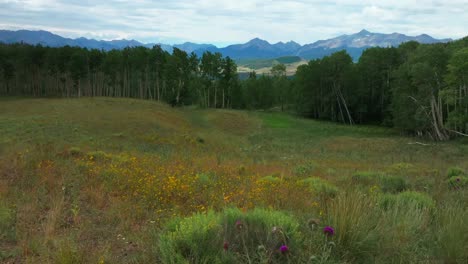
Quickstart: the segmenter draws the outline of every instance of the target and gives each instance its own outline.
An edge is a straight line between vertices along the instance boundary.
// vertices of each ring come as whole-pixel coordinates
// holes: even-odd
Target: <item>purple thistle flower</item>
[[[284,254],[288,253],[289,249],[287,245],[282,245],[279,250],[280,250],[281,253]]]
[[[323,231],[325,235],[329,236],[333,236],[335,232],[333,227],[329,226],[325,226],[327,227],[324,227]]]
[[[229,244],[226,240],[223,244],[223,248],[226,252],[229,248]]]
[[[235,227],[239,230],[243,229],[244,225],[242,221],[241,220],[237,220],[235,224]]]

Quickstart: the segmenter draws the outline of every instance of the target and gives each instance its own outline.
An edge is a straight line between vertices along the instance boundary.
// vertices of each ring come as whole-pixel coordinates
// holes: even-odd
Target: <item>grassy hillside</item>
[[[241,59],[236,61],[236,63],[240,66],[241,66],[253,69],[257,69],[269,67],[282,63],[283,64],[291,64],[299,62],[304,60],[300,57],[296,56],[284,56],[286,57],[281,57],[273,59]]]
[[[286,57],[281,57],[273,59],[248,59],[235,61],[238,65],[238,72],[241,74],[247,72],[251,72],[255,70],[258,74],[269,74],[271,69],[274,65],[281,64],[285,64],[287,69],[287,75],[294,75],[298,66],[302,65],[307,63],[307,61],[297,56],[284,56]]]
[[[139,100],[103,98],[61,99],[31,99],[12,98],[0,100],[0,262],[53,263],[142,263],[167,261],[167,256],[191,258],[199,261],[220,260],[225,263],[243,261],[278,263],[302,263],[314,259],[323,263],[364,262],[432,262],[463,263],[467,258],[467,228],[468,214],[467,177],[463,175],[468,167],[468,145],[466,141],[443,143],[422,142],[415,144],[415,139],[399,136],[390,129],[361,126],[352,127],[304,119],[278,113],[253,112],[188,108],[172,108],[163,104]],[[281,222],[285,232],[294,231],[280,242],[287,243],[291,251],[275,250],[270,230]],[[335,234],[324,238],[321,230],[326,225],[333,226]],[[221,241],[212,249],[204,244],[212,236]],[[205,245],[201,254],[212,254],[211,258],[198,256],[196,244]],[[179,220],[194,213],[201,213],[188,220]],[[309,218],[317,218],[318,232]],[[224,218],[218,215],[226,208],[240,208],[225,211]],[[286,217],[269,210],[286,211]],[[246,225],[249,232],[235,233]],[[262,231],[268,239],[260,244]],[[267,211],[251,211],[255,208],[267,208]]]

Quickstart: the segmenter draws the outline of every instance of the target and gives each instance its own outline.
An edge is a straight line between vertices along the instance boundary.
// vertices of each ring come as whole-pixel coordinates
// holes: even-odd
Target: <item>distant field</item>
[[[243,73],[255,71],[259,74],[269,74],[271,69],[274,65],[281,64],[279,63],[285,64],[288,77],[289,76],[294,75],[296,71],[299,66],[307,63],[307,61],[297,56],[285,56],[287,57],[282,57],[274,59],[250,59],[240,60],[236,61],[238,65],[238,72],[242,74]]]
[[[369,126],[347,126],[305,119],[279,113],[188,108],[172,108],[164,104],[140,100],[106,98],[44,99],[0,98],[0,262],[21,263],[151,263],[167,262],[169,256],[201,261],[232,263],[248,261],[247,257],[254,263],[306,263],[313,257],[325,263],[467,263],[468,198],[464,174],[468,168],[468,142],[459,140],[445,143],[419,142],[415,139],[398,135],[391,129]],[[254,233],[255,221],[262,221],[262,211],[248,215],[255,208],[283,211],[296,220],[282,219],[284,225],[295,220],[300,225],[288,224],[296,232],[280,242],[272,242],[271,225],[278,225],[273,215],[265,221],[267,242],[261,242],[261,232]],[[211,211],[222,212],[225,208],[239,208],[240,212],[228,211],[232,216],[225,226],[216,224],[219,220]],[[321,228],[331,225],[336,233],[325,238]],[[290,248],[289,254],[281,253],[274,243],[287,244]],[[183,225],[178,219],[190,216],[194,213],[202,213]],[[319,219],[319,232],[311,227],[310,217]],[[245,224],[252,233],[237,233]],[[210,259],[196,254],[212,254]]]
[[[296,56],[284,56],[286,57],[281,57],[273,59],[241,59],[236,61],[237,64],[243,66],[253,69],[259,69],[273,66],[280,63],[285,64],[291,64],[303,61],[303,60],[305,60],[300,57]]]

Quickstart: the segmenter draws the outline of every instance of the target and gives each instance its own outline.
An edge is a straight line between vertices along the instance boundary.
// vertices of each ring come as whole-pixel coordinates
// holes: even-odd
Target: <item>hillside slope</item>
[[[463,192],[451,192],[439,176],[453,166],[468,168],[468,145],[461,142],[431,144],[427,146],[412,143],[413,139],[399,136],[389,129],[364,126],[347,126],[304,119],[281,113],[274,113],[188,108],[173,108],[167,105],[150,101],[110,98],[42,99],[0,98],[0,263],[160,263],[159,235],[172,227],[164,226],[170,219],[230,207],[238,207],[245,211],[257,207],[263,207],[284,210],[302,220],[319,214],[324,220],[335,216],[328,209],[330,196],[319,196],[297,184],[312,177],[333,195],[351,188],[360,188],[354,181],[356,172],[365,172],[363,176],[385,175],[401,181],[376,181],[362,187],[363,192],[374,191],[365,200],[387,190],[398,190],[402,179],[405,188],[429,194],[439,203],[449,201],[451,205]],[[419,217],[411,215],[379,231],[379,238],[392,237],[383,245],[393,251],[374,251],[377,262],[389,257],[396,261],[405,250],[413,250],[412,245],[434,245],[426,225],[423,236],[404,236],[395,230],[419,225],[427,217],[424,210]],[[345,245],[343,257],[337,253],[331,257],[343,262],[350,253],[358,255],[360,251]],[[427,259],[428,250],[419,251],[419,247],[410,253],[414,260]],[[464,243],[450,236],[439,239],[444,243],[451,240],[455,246]],[[463,209],[453,209],[456,216],[463,217]],[[458,256],[464,256],[465,252],[456,246]],[[348,214],[342,213],[343,221],[349,221]],[[375,212],[386,213],[374,205]],[[378,231],[365,229],[365,234]],[[399,254],[392,255],[398,245]],[[309,259],[311,252],[302,252]],[[459,224],[455,230],[467,227]]]

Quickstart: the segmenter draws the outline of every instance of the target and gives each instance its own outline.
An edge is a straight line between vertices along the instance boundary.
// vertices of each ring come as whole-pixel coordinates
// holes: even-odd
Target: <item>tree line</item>
[[[296,97],[293,101],[297,107],[298,112],[310,117],[335,121],[349,124],[362,123],[392,126],[400,130],[417,135],[424,135],[436,140],[446,140],[454,136],[468,134],[468,37],[454,42],[428,45],[411,42],[405,43],[396,48],[372,48],[365,50],[357,63],[353,63],[351,57],[343,51],[335,53],[322,59],[310,61],[307,65],[300,66],[293,81]]]
[[[175,47],[172,54],[162,50],[160,46],[155,46],[151,49],[143,47],[126,48],[122,50],[112,50],[108,52],[100,50],[66,46],[57,48],[20,44],[6,45],[0,44],[0,56],[1,76],[0,95],[55,97],[107,96],[114,97],[127,97],[162,101],[175,105],[199,104],[205,107],[232,107],[232,91],[238,84],[237,67],[234,61],[228,57],[223,58],[220,53],[214,53],[206,52],[200,59],[193,53],[189,54]]]
[[[106,52],[75,47],[53,48],[20,44],[0,45],[0,95],[48,97],[52,96],[65,97],[96,96],[128,97],[163,101],[174,106],[195,104],[202,107],[248,109],[272,109],[292,111],[307,117],[349,124],[375,124],[393,127],[405,132],[438,140],[446,140],[455,136],[468,134],[468,37],[454,42],[438,44],[420,44],[416,42],[407,42],[396,48],[370,48],[364,51],[357,63],[344,50],[300,66],[293,77],[286,77],[286,67],[281,64],[274,66],[269,75],[258,75],[253,71],[246,80],[239,80],[236,63],[230,58],[217,53],[205,52],[200,58],[177,48],[171,54],[156,46],[152,48],[136,47]]]

